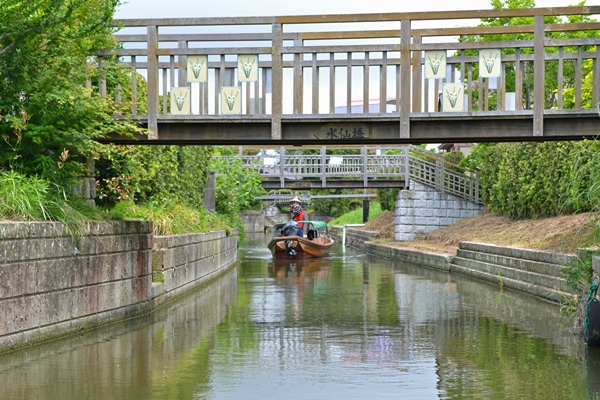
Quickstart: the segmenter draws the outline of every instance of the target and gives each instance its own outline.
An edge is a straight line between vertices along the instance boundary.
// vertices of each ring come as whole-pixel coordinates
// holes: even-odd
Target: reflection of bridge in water
[[[600,119],[594,105],[600,102],[600,79],[595,78],[586,86],[586,75],[600,76],[600,38],[566,38],[565,32],[577,32],[582,36],[598,34],[600,22],[547,24],[543,17],[600,14],[600,6],[580,7],[424,12],[379,14],[129,20],[121,21],[123,28],[116,36],[122,48],[99,54],[99,68],[109,66],[113,55],[133,72],[131,94],[110,85],[110,79],[100,79],[100,93],[131,104],[131,114],[154,133],[148,137],[129,138],[113,137],[106,140],[122,143],[274,145],[372,145],[422,143],[545,140],[571,140],[597,136]],[[527,25],[477,27],[482,18],[519,18]],[[138,76],[147,77],[148,91],[138,89]],[[494,40],[494,35],[518,36],[527,40]],[[457,42],[456,36],[471,35],[479,40]],[[569,89],[573,95],[565,96],[565,89]],[[140,105],[148,105],[142,115]],[[465,26],[456,28],[459,19]]]
[[[283,148],[279,150],[279,155],[267,157],[273,162],[265,165],[265,155],[249,156],[241,156],[245,167],[254,169],[261,175],[263,187],[267,189],[286,189],[299,190],[344,188],[348,189],[385,188],[409,189],[411,181],[424,184],[441,192],[448,193],[477,204],[482,204],[479,195],[479,171],[462,168],[445,160],[443,156],[415,146],[406,146],[396,149],[397,154],[376,154],[373,148],[363,147],[358,155],[338,155],[328,154],[324,146],[317,155],[286,155]],[[291,196],[268,196],[263,199],[274,200],[284,200]]]

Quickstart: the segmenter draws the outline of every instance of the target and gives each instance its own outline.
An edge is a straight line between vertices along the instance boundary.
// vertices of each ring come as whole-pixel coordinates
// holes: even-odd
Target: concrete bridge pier
[[[398,194],[395,207],[395,220],[394,239],[398,241],[410,241],[416,239],[417,235],[425,234],[435,230],[455,223],[463,219],[481,214],[484,210],[482,206],[460,198],[451,194],[440,192],[433,188],[412,181],[408,190],[401,190]]]

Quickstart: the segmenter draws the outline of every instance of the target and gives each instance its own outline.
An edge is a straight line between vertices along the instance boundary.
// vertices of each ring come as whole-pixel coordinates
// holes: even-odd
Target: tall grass
[[[156,199],[154,198],[149,201],[141,204],[136,204],[132,201],[124,201],[117,203],[114,209],[110,210],[109,214],[112,219],[119,220],[149,220],[153,221],[153,231],[154,235],[170,235],[183,234],[195,232],[207,232],[217,230],[225,230],[229,236],[231,232],[231,225],[240,228],[240,236],[243,236],[243,225],[234,224],[222,215],[207,212],[204,208],[198,209],[166,198]]]
[[[69,197],[63,188],[38,177],[28,177],[13,171],[5,172],[0,171],[0,219],[9,220],[32,221],[59,221],[65,224],[69,232],[73,234],[81,234],[86,228],[86,223],[91,220],[97,220],[102,218],[97,212],[85,205],[81,199]]]
[[[363,208],[361,207],[347,213],[336,219],[329,222],[328,224],[331,226],[350,224],[363,224]],[[383,213],[381,206],[378,202],[371,202],[369,209],[369,220],[375,219]]]

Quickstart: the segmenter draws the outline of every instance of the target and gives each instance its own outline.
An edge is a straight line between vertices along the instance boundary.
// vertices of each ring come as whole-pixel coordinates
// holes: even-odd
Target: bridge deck
[[[600,14],[600,6],[578,7],[349,15],[131,20],[120,21],[124,27],[116,36],[123,48],[100,53],[98,65],[104,69],[114,55],[133,72],[131,93],[110,86],[110,81],[100,80],[100,94],[113,95],[122,103],[130,103],[131,115],[153,132],[148,137],[132,139],[113,137],[107,140],[124,143],[229,144],[384,144],[430,142],[546,140],[565,140],[595,137],[599,132],[600,79],[589,79],[600,75],[600,22],[546,24],[543,17]],[[479,27],[480,18],[524,17],[528,24],[515,26]],[[479,41],[456,41],[458,35],[478,35]],[[463,27],[442,27],[457,24],[459,19],[467,25]],[[567,32],[577,32],[578,39],[565,37]],[[147,97],[138,86],[147,83]]]

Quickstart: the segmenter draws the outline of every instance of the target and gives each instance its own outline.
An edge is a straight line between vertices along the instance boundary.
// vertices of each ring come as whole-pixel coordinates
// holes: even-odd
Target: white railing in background
[[[466,169],[446,160],[442,155],[412,145],[395,148],[385,148],[386,153],[393,151],[401,154],[371,154],[382,148],[363,147],[357,155],[339,155],[327,154],[325,147],[321,148],[319,155],[286,154],[284,148],[279,149],[279,155],[263,156],[241,156],[246,167],[255,169],[264,179],[279,179],[281,189],[287,186],[285,181],[320,178],[325,189],[327,181],[343,179],[362,179],[366,188],[369,180],[382,179],[392,179],[403,180],[406,187],[410,187],[410,181],[418,182],[442,192],[454,195],[477,204],[482,204],[479,188],[479,171]],[[273,163],[264,164],[267,159]]]

